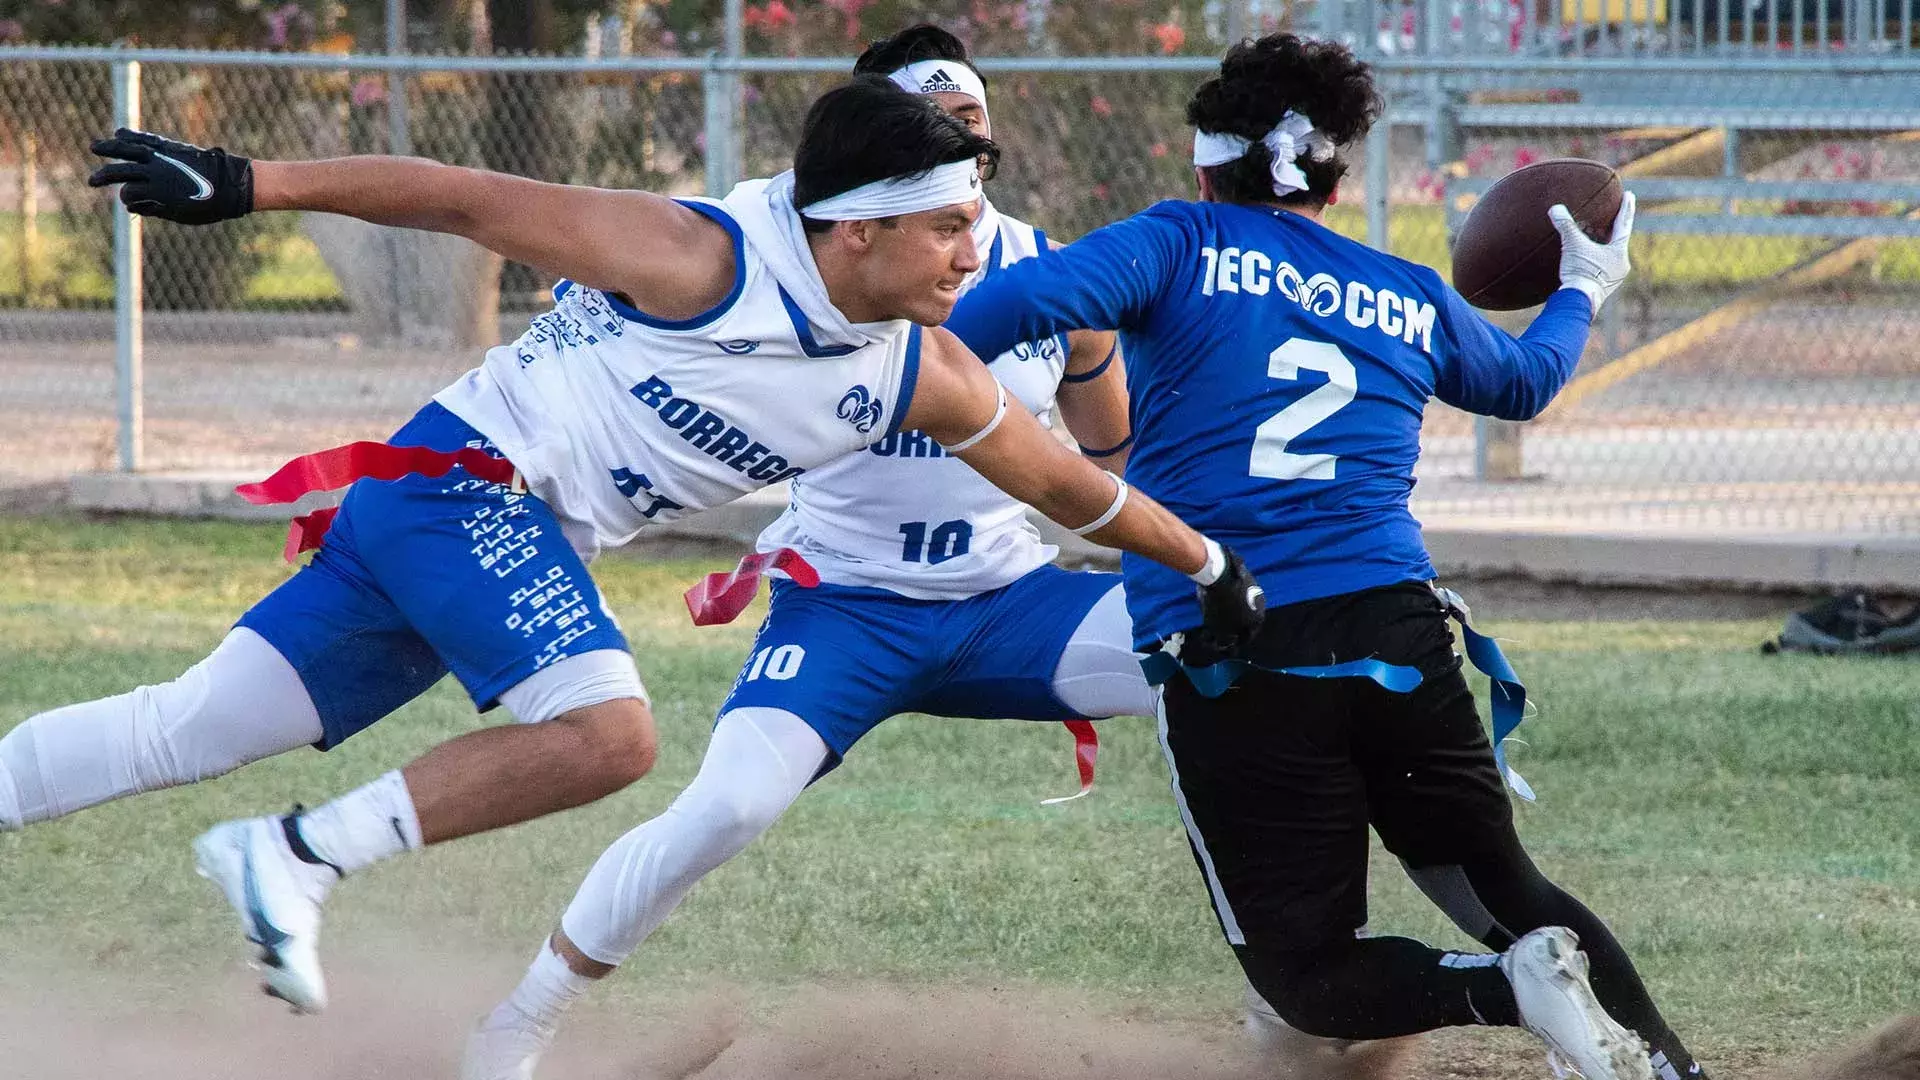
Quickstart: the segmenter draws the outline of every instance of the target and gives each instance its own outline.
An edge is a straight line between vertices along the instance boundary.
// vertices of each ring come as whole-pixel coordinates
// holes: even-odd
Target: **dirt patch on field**
[[[1259,1053],[1237,1022],[1174,1022],[1102,1009],[1068,992],[1015,989],[943,989],[828,985],[793,994],[780,1005],[755,1008],[742,993],[719,990],[691,994],[669,1010],[625,1010],[595,1001],[579,1010],[540,1074],[543,1080],[1387,1080],[1539,1080],[1549,1074],[1540,1047],[1520,1031],[1459,1030],[1402,1042],[1393,1054]],[[0,1075],[45,1080],[420,1080],[455,1077],[466,1028],[518,976],[518,962],[455,960],[400,949],[335,967],[333,1008],[320,1017],[295,1017],[254,993],[251,974],[238,968],[192,994],[159,993],[142,978],[108,978],[103,971],[45,970],[38,976],[16,961],[0,982]],[[1909,1017],[1811,1062],[1717,1061],[1717,1076],[1766,1080],[1920,1080],[1920,1017]]]

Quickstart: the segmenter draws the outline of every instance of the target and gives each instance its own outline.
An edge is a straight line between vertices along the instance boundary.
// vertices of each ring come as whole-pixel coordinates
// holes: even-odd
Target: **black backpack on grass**
[[[1795,652],[1829,655],[1852,654],[1888,654],[1920,650],[1920,603],[1887,600],[1862,591],[1835,596],[1807,609],[1788,615],[1780,637],[1761,646],[1764,653]]]

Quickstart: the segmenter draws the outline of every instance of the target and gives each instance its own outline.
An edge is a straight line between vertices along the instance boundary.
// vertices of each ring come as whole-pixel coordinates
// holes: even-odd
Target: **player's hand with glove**
[[[91,152],[113,160],[90,175],[87,182],[92,188],[120,184],[119,197],[131,212],[186,224],[207,224],[243,216],[253,211],[253,169],[251,160],[216,147],[209,149],[122,127],[110,138],[93,142]]]
[[[1202,624],[1199,629],[1185,634],[1179,652],[1179,660],[1188,667],[1199,668],[1242,655],[1259,630],[1264,620],[1266,605],[1265,591],[1237,553],[1208,541],[1209,563],[1191,577],[1198,583],[1197,591],[1202,611]]]
[[[1602,245],[1587,235],[1563,203],[1549,207],[1548,215],[1561,240],[1560,280],[1562,288],[1576,288],[1588,297],[1596,315],[1606,299],[1614,293],[1628,276],[1630,265],[1628,248],[1634,220],[1636,200],[1633,192],[1625,192],[1614,221],[1610,240]]]

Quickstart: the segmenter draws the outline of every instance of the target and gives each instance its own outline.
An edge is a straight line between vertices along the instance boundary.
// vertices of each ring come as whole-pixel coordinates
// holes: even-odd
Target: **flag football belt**
[[[1392,693],[1409,693],[1419,687],[1424,679],[1417,669],[1369,658],[1330,665],[1269,667],[1238,657],[1199,667],[1186,665],[1177,657],[1183,637],[1177,634],[1171,649],[1163,648],[1142,657],[1141,664],[1150,685],[1161,686],[1180,674],[1204,697],[1215,698],[1226,692],[1246,671],[1255,669],[1277,674],[1311,678],[1366,678]],[[1491,681],[1493,727],[1492,742],[1496,765],[1505,782],[1522,798],[1532,802],[1536,797],[1532,788],[1507,762],[1503,744],[1525,719],[1526,689],[1495,640],[1478,632],[1470,625],[1470,609],[1456,591],[1433,584],[1429,585],[1450,616],[1459,623],[1468,660]]]
[[[471,446],[448,452],[421,447],[401,447],[378,442],[362,441],[302,456],[289,461],[265,480],[236,487],[235,492],[254,506],[293,503],[308,494],[348,487],[359,478],[392,481],[414,474],[429,478],[443,477],[456,468],[463,468],[480,480],[507,485],[516,493],[526,493],[525,483],[512,462]],[[292,562],[300,553],[320,547],[339,510],[335,506],[292,518],[283,556]]]

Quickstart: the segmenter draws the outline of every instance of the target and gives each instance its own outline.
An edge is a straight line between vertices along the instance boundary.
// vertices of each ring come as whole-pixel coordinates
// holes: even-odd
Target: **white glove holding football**
[[[1549,207],[1548,216],[1561,238],[1560,278],[1562,287],[1576,289],[1587,295],[1596,314],[1605,300],[1617,290],[1627,277],[1630,269],[1628,247],[1635,215],[1635,198],[1632,192],[1625,192],[1613,224],[1610,242],[1600,244],[1587,235],[1563,203]]]

